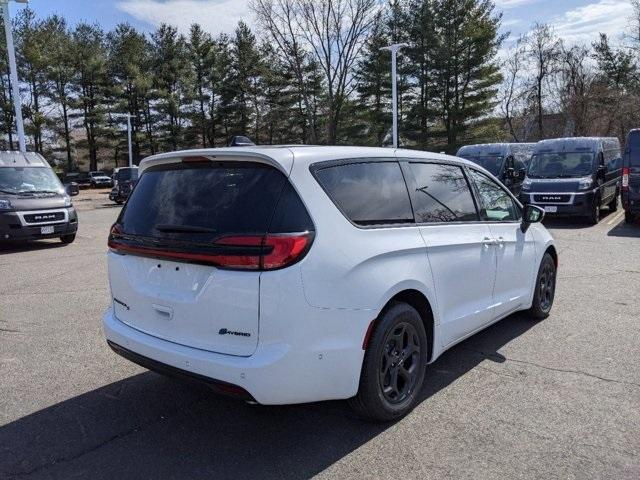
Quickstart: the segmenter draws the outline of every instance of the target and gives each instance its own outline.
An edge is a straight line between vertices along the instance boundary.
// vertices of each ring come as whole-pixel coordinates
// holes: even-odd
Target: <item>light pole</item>
[[[15,112],[17,132],[20,152],[26,152],[26,148],[20,96],[14,45],[13,39],[12,28],[9,12],[8,4],[9,0],[0,0],[0,7],[2,10],[2,15],[4,20],[4,24],[10,69],[10,77],[12,89],[12,94]],[[17,3],[28,3],[28,0],[13,0]]]
[[[379,50],[387,50],[391,52],[392,86],[392,113],[393,117],[392,122],[392,129],[393,147],[398,149],[398,118],[397,95],[397,54],[400,49],[409,46],[405,43],[398,43],[394,44],[384,47]]]
[[[127,118],[127,125],[128,145],[129,167],[133,167],[133,161],[132,140],[132,136],[131,121],[132,115],[129,113],[126,114]]]

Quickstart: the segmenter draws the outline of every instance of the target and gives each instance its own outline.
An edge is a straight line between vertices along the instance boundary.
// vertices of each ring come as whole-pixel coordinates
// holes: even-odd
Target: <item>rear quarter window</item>
[[[317,180],[332,200],[348,219],[357,225],[364,226],[392,224],[414,223],[413,213],[406,184],[399,164],[395,161],[373,161],[369,162],[350,163],[324,167],[320,166],[312,166],[312,171]]]

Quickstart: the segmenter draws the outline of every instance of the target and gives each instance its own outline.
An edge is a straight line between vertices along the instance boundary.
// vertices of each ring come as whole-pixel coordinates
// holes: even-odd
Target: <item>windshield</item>
[[[91,172],[90,175],[95,177],[100,176],[108,176],[107,174],[101,171],[93,171],[95,172]]]
[[[567,152],[563,153],[547,153],[534,155],[529,166],[528,176],[534,178],[560,178],[581,177],[592,174],[594,170],[594,160],[595,156],[593,153],[575,152]]]
[[[0,193],[11,194],[50,193],[63,193],[64,190],[58,178],[50,168],[32,167],[2,167],[0,170]]]
[[[122,169],[117,172],[116,177],[118,181],[137,180],[138,176],[138,169],[132,168],[128,168],[126,169]]]
[[[502,165],[504,156],[464,156],[462,157],[477,164],[481,166],[490,172],[495,176],[499,175]]]

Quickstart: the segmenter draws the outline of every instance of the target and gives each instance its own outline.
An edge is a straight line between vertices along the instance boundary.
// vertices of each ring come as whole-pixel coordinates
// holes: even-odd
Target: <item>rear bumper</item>
[[[18,215],[14,212],[7,212],[0,215],[0,241],[24,241],[55,238],[76,233],[78,228],[78,221],[76,211],[72,208],[68,208],[68,221],[63,223],[48,224],[26,225],[22,224]],[[54,231],[50,234],[42,234],[41,226],[54,226]]]
[[[172,372],[178,370],[179,376],[196,377],[200,381],[216,384],[226,384],[244,389],[253,399],[262,404],[290,404],[349,398],[356,395],[364,352],[361,348],[361,339],[357,346],[351,345],[318,350],[311,343],[306,346],[294,346],[284,343],[260,344],[253,355],[244,357],[215,353],[170,342],[142,332],[120,322],[109,307],[103,316],[103,326],[106,338],[111,343],[142,358],[149,363],[142,366],[155,370]],[[309,342],[319,341],[316,337]],[[136,363],[143,364],[131,358]]]
[[[212,388],[216,393],[233,396],[249,401],[254,400],[248,392],[241,388],[227,383],[219,381],[185,370],[173,367],[140,355],[110,341],[107,341],[108,345],[114,352],[130,361],[150,370],[169,376],[183,380],[196,382]]]

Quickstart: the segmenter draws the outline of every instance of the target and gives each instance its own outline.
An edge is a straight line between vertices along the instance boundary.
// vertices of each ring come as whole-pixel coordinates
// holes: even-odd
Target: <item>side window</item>
[[[415,207],[416,221],[421,223],[432,222],[477,221],[478,217],[469,185],[460,166],[431,163],[410,163],[410,169],[416,180]]]
[[[359,225],[374,225],[408,223],[413,223],[414,219],[408,192],[400,166],[397,162],[372,162],[339,165],[319,169],[314,171],[314,175],[333,201],[352,222]]]
[[[520,213],[519,209],[510,196],[501,186],[482,173],[472,169],[470,174],[474,182],[479,193],[481,204],[481,215],[485,221],[516,221],[520,219]]]

